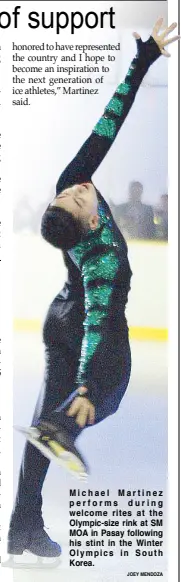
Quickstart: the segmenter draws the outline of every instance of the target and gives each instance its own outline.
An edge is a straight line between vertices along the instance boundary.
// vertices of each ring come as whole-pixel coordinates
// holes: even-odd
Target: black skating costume
[[[46,356],[46,367],[44,385],[37,404],[32,424],[36,425],[42,420],[47,420],[67,430],[74,441],[81,431],[74,418],[66,416],[65,412],[56,413],[55,410],[76,387],[84,385],[88,388],[87,398],[95,405],[96,422],[100,421],[116,411],[128,385],[131,367],[131,363],[127,324],[125,316],[125,309],[130,284],[131,272],[127,256],[127,246],[113,219],[110,209],[102,196],[98,192],[99,208],[99,224],[95,232],[90,231],[83,241],[64,254],[65,263],[68,269],[68,279],[62,291],[57,295],[49,309],[43,331]],[[147,42],[137,41],[137,54],[130,66],[124,82],[118,86],[103,115],[78,153],[59,178],[56,189],[57,194],[69,186],[91,181],[94,173],[110,148],[132,105],[138,89],[149,67],[162,54],[151,36]],[[41,513],[42,500],[41,491],[50,461],[28,442],[25,449],[14,510],[11,518],[10,537],[15,539],[17,531],[41,529],[44,525]]]

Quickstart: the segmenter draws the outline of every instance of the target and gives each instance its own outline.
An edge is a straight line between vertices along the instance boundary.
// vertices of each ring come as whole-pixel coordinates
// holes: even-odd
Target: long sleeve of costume
[[[124,287],[124,277],[129,282],[130,272],[125,273],[128,263],[124,243],[119,243],[109,215],[99,204],[100,220],[100,229],[89,238],[72,249],[74,255],[80,268],[84,286],[85,296],[85,309],[86,315],[84,323],[84,334],[77,378],[78,386],[85,385],[88,389],[88,397],[96,405],[99,399],[99,388],[96,376],[96,371],[102,360],[106,366],[106,360],[109,356],[108,339],[111,332],[116,305],[116,298],[119,293],[119,304],[123,304],[125,309]],[[90,180],[93,174],[110,148],[128,113],[134,101],[139,86],[151,63],[162,54],[152,37],[145,43],[138,41],[138,53],[131,63],[125,79],[117,88],[112,98],[106,107],[103,115],[95,126],[91,135],[78,153],[76,157],[65,172],[63,179],[67,180],[69,173],[73,170],[72,184]],[[58,182],[58,192],[62,183]],[[120,254],[120,244],[122,246]],[[105,396],[101,393],[101,398]]]
[[[102,366],[106,366],[106,361],[110,356],[110,350],[109,348],[114,325],[116,330],[116,303],[119,302],[119,311],[120,309],[120,304],[123,299],[124,287],[121,282],[124,269],[128,269],[127,255],[123,247],[121,257],[119,252],[120,242],[116,241],[115,235],[110,228],[109,219],[103,218],[104,222],[100,230],[93,236],[87,239],[85,248],[85,243],[81,243],[74,248],[73,252],[76,259],[81,268],[85,294],[85,308],[84,333],[77,377],[77,385],[88,387],[88,398],[96,405],[100,398],[99,389],[99,379]],[[118,319],[117,329],[119,329],[120,323],[120,319]],[[128,279],[130,278],[131,272],[128,272]],[[103,392],[100,397],[104,398]]]
[[[80,271],[84,288],[85,304],[84,336],[82,342],[78,371],[76,381],[79,386],[83,385],[88,388],[88,397],[96,405],[100,397],[99,392],[99,369],[102,365],[106,366],[106,360],[111,352],[111,336],[112,330],[116,330],[119,334],[121,317],[124,321],[124,313],[131,273],[127,256],[127,248],[124,240],[114,223],[105,201],[100,196],[99,201],[99,224],[97,230],[89,233],[83,240],[67,252]],[[103,114],[90,135],[74,158],[61,175],[56,186],[56,195],[60,194],[64,189],[73,185],[91,181],[92,176],[108,152],[127,116],[131,108],[140,85],[151,64],[161,55],[159,47],[151,36],[145,43],[137,40],[137,53],[130,66],[124,81],[119,84],[112,98],[106,107]],[[101,399],[105,396],[102,392]]]
[[[57,195],[64,189],[72,185],[90,181],[92,176],[104,158],[111,146],[125,120],[134,101],[136,94],[141,83],[150,66],[161,54],[160,49],[151,36],[145,43],[141,39],[137,41],[137,54],[131,63],[124,81],[119,84],[112,98],[106,107],[103,114],[94,128],[91,134],[85,142],[75,157],[66,168],[59,178],[56,187],[56,193]]]

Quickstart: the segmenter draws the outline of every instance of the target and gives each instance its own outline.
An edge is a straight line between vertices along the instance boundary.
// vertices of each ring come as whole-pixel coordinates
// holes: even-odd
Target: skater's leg
[[[119,334],[112,334],[112,337],[108,339],[105,359],[103,359],[100,346],[100,355],[94,363],[93,370],[95,386],[97,384],[97,394],[98,392],[97,405],[95,408],[95,424],[110,415],[116,412],[128,386],[131,372],[131,352],[128,337],[124,336],[121,340]],[[66,430],[70,433],[74,441],[79,435],[81,431],[80,427],[77,425],[75,417],[69,417],[66,413],[69,406],[68,404],[67,407],[61,412],[46,406],[42,409],[41,420],[47,420],[60,429],[64,428]],[[76,374],[77,361],[75,361],[75,372]],[[66,392],[64,392],[64,396],[66,399]]]
[[[57,348],[46,348],[45,356],[46,358],[46,380],[38,400],[32,422],[32,426],[37,426],[42,421],[48,421],[56,426],[57,429],[65,429],[71,436],[73,441],[81,431],[80,427],[76,424],[75,419],[67,416],[68,405],[64,408],[64,404],[67,398],[75,391],[76,387],[75,381],[78,367],[78,357],[69,347],[61,345]],[[59,410],[63,404],[63,411]]]
[[[109,357],[106,362],[102,362],[97,375],[97,380],[100,390],[100,396],[98,405],[95,411],[95,424],[100,422],[110,415],[114,414],[118,410],[119,406],[128,386],[131,372],[131,353],[128,338],[121,342],[115,342],[115,350],[114,347],[114,341],[109,351]],[[101,386],[105,394],[106,387],[107,389],[107,397],[102,399],[101,396]],[[110,378],[111,380],[111,387],[110,384]]]
[[[24,449],[23,457],[20,469],[18,485],[14,508],[11,516],[10,527],[25,529],[28,527],[32,528],[35,523],[37,527],[43,527],[42,506],[42,495],[41,493],[43,485],[49,465],[49,461],[37,450],[29,443],[27,442]]]
[[[84,311],[81,303],[65,302],[55,298],[48,311],[45,321],[43,331],[43,339],[45,346],[45,374],[42,389],[34,413],[32,424],[37,425],[41,418],[45,418],[59,405],[60,405],[72,390],[74,383],[81,346],[81,340],[83,332],[83,323]],[[30,444],[26,443],[21,467],[17,494],[14,509],[11,520],[12,525],[18,524],[18,518],[26,522],[36,520],[42,524],[41,510],[42,504],[42,497],[41,493],[44,481],[49,465],[49,460]]]
[[[44,456],[34,447],[28,442],[25,447],[23,458],[20,471],[18,487],[15,504],[10,523],[11,527],[15,527],[31,525],[36,522],[38,526],[44,523],[41,514],[42,502],[42,496],[41,492],[49,465],[49,460]],[[46,362],[44,382],[42,388],[35,410],[32,423],[35,427],[41,419],[51,418],[51,412],[57,408],[64,400],[72,390],[74,383],[77,364],[75,356],[63,346],[57,348],[50,348],[46,347]],[[76,434],[79,434],[79,427],[77,426]]]
[[[95,410],[95,424],[100,422],[110,415],[114,414],[117,410],[128,386],[131,369],[131,356],[128,338],[124,338],[121,342],[120,337],[115,336],[114,341],[110,346],[110,337],[108,344],[108,356],[105,361],[99,362],[99,366],[94,368],[94,380],[97,385],[97,393],[99,389],[99,396]],[[71,417],[67,416],[66,412],[69,404],[66,409],[60,412],[55,411],[51,411],[41,417],[40,423],[37,425],[40,432],[35,437],[34,444],[42,450],[43,454],[61,464],[61,445],[66,450],[71,452],[79,457],[79,452],[75,444],[75,440],[83,429],[78,426],[75,416]],[[87,463],[82,459],[84,467],[82,475],[82,468],[79,469],[79,461],[75,471],[83,477],[88,472]]]

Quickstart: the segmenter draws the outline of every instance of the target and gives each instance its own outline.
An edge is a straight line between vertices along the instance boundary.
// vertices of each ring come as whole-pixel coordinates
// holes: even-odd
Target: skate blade
[[[47,446],[42,443],[42,441],[37,440],[40,434],[37,428],[35,427],[26,428],[22,427],[15,427],[18,432],[21,432],[31,444],[37,448],[45,457],[54,462],[68,471],[72,476],[76,477],[80,480],[86,480],[88,476],[87,470],[81,461],[71,452],[67,450],[61,445],[55,441],[49,440],[52,450],[48,449]]]
[[[16,426],[16,424],[13,428],[17,431],[21,433],[27,438],[27,435],[31,434],[35,437],[33,438],[38,438],[40,436],[40,432],[37,427],[32,427],[26,428],[28,427]]]
[[[27,570],[32,569],[38,570],[39,569],[44,570],[58,568],[61,563],[61,559],[60,556],[55,558],[45,558],[38,556],[34,555],[27,551],[25,551],[25,552],[21,557],[21,560],[23,556],[24,557],[28,555],[32,557],[34,561],[27,563],[26,561],[20,561],[20,562],[16,561],[20,556],[12,555],[10,555],[8,560],[4,562],[0,563],[3,568],[18,569],[23,569]]]

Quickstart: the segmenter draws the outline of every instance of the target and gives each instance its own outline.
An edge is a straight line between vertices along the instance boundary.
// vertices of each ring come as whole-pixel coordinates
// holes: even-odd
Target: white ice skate
[[[61,557],[53,558],[37,556],[27,551],[25,551],[22,556],[17,555],[15,554],[9,555],[8,559],[1,563],[2,568],[21,569],[27,569],[27,570],[31,569],[40,570],[38,569],[44,570],[58,568],[61,563]]]
[[[61,562],[61,548],[59,544],[55,542],[53,542],[43,528],[42,529],[27,531],[16,531],[13,529],[9,529],[8,546],[7,551],[8,559],[2,562],[2,567],[16,569],[42,569],[57,568]]]
[[[27,428],[21,427],[15,427],[15,429],[22,433],[30,443],[36,447],[41,453],[51,461],[53,461],[67,470],[73,476],[81,480],[86,480],[88,475],[88,469],[86,464],[79,452],[69,437],[69,436],[64,430],[58,431],[49,423],[42,422],[41,424],[36,427],[31,427]]]

